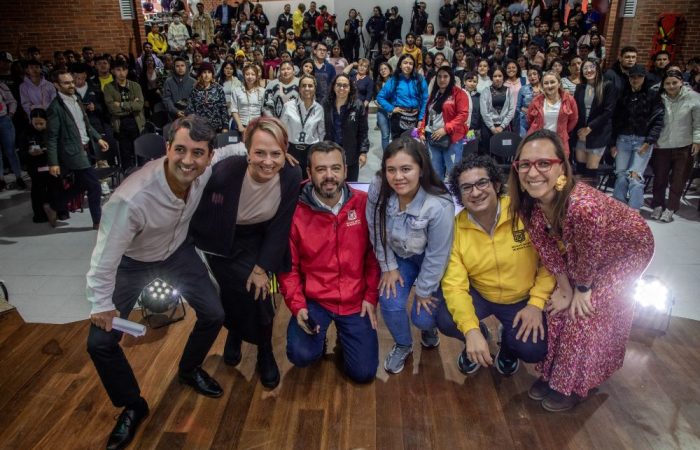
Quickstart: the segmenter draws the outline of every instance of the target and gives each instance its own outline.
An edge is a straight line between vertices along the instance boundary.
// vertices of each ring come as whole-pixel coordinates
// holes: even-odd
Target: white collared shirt
[[[115,309],[112,299],[117,269],[123,255],[143,262],[156,262],[166,260],[182,245],[187,236],[190,221],[199,203],[205,186],[211,175],[211,167],[207,167],[204,173],[191,184],[186,202],[175,196],[167,182],[165,172],[166,156],[145,164],[138,172],[129,177],[118,187],[104,206],[96,244],[91,257],[90,269],[87,275],[87,298],[92,304],[92,314]]]
[[[89,137],[85,123],[82,110],[79,104],[75,95],[69,96],[59,92],[60,97],[66,105],[71,114],[78,129],[81,138],[81,142],[84,146],[90,141]]]
[[[315,189],[312,189],[312,197],[320,207],[327,210],[331,212],[336,216],[337,216],[342,208],[344,201],[344,189],[341,189],[341,194],[339,199],[337,203],[333,206],[329,206],[322,201],[318,196]]]

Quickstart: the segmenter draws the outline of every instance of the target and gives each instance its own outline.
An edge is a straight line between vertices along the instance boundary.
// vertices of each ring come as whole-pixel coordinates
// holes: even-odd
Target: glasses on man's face
[[[476,186],[479,191],[483,191],[485,189],[490,185],[491,181],[487,178],[482,178],[471,184],[469,183],[465,183],[460,185],[459,187],[461,194],[465,195],[466,194],[470,194]]]
[[[549,172],[554,164],[561,164],[563,160],[559,159],[551,159],[543,158],[532,161],[528,160],[519,160],[513,161],[512,165],[517,172],[522,173],[527,173],[534,166],[537,171],[541,173]]]

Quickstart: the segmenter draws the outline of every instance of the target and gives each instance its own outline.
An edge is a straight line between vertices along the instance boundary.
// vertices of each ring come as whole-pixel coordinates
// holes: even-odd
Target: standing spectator
[[[382,272],[379,288],[382,317],[394,340],[394,345],[384,361],[384,370],[391,374],[402,372],[406,359],[412,354],[412,339],[407,304],[412,289],[415,284],[415,298],[411,311],[411,320],[421,331],[421,344],[425,349],[436,348],[439,344],[439,337],[432,314],[437,302],[444,301],[440,288],[440,281],[448,261],[453,236],[454,220],[454,203],[446,188],[431,166],[428,155],[423,144],[410,137],[402,137],[391,142],[383,155],[381,169],[370,185],[366,212],[370,233],[370,238]]]
[[[616,179],[613,197],[635,209],[639,210],[643,204],[644,190],[644,173],[652,153],[664,125],[664,106],[658,93],[650,90],[645,83],[646,70],[640,65],[635,65],[629,72],[630,86],[624,91],[617,104],[613,117],[611,153],[615,158],[615,167]]]
[[[190,33],[185,24],[181,22],[181,18],[179,13],[172,13],[173,22],[168,26],[168,41],[170,50],[175,54],[179,54],[185,51],[187,41],[190,37]]]
[[[511,123],[515,114],[516,105],[514,104],[508,87],[504,85],[504,81],[505,75],[503,69],[497,67],[491,72],[492,80],[492,84],[489,88],[482,90],[480,98],[480,106],[483,123],[481,136],[482,148],[485,152],[488,152],[491,137],[504,131],[511,129]]]
[[[111,72],[111,62],[107,55],[98,55],[95,59],[95,66],[97,72],[94,79],[99,85],[101,91],[104,91],[105,86],[115,80]]]
[[[42,76],[42,66],[39,61],[32,59],[26,62],[24,83],[23,81],[20,86],[20,96],[22,107],[28,118],[32,109],[37,108],[47,109],[49,105],[56,95],[56,88]]]
[[[578,108],[574,97],[562,89],[559,75],[555,72],[549,71],[542,76],[542,90],[544,94],[534,96],[527,110],[527,121],[529,125],[528,135],[540,129],[547,129],[556,133],[561,140],[567,159],[570,153],[569,146],[569,135],[576,127],[578,120]]]
[[[288,153],[298,160],[301,167],[307,167],[307,153],[310,146],[324,140],[326,133],[324,119],[323,106],[315,101],[316,79],[311,75],[302,75],[299,79],[300,94],[298,98],[285,104],[281,116],[281,120],[286,127],[289,136]],[[306,178],[309,173],[303,173],[302,177]]]
[[[159,24],[153,24],[149,33],[147,37],[148,43],[150,43],[154,52],[159,58],[163,58],[166,53],[168,49],[168,42],[166,37],[161,33]]]
[[[581,74],[581,68],[583,61],[579,56],[575,55],[569,60],[568,69],[568,76],[562,79],[562,87],[566,90],[572,95],[574,95],[577,86],[582,83]]]
[[[112,131],[110,121],[110,116],[104,101],[104,96],[99,84],[87,80],[88,74],[88,68],[86,64],[80,63],[76,63],[69,66],[74,79],[76,94],[79,100],[85,108],[90,123],[102,136],[112,136]]]
[[[383,63],[387,63],[391,59],[393,55],[393,50],[391,41],[383,41],[381,44],[381,52],[373,59],[372,64],[372,74],[375,79],[379,76],[379,66]]]
[[[327,7],[325,5],[321,5],[320,9],[320,13],[315,19],[313,23],[317,32],[320,34],[324,29],[324,24],[328,23],[330,29],[330,24],[331,14],[327,11]]]
[[[285,4],[284,7],[283,13],[280,14],[276,22],[276,28],[279,32],[279,30],[288,30],[293,29],[293,17],[291,13],[291,8],[290,4]]]
[[[186,115],[195,114],[206,119],[210,126],[217,132],[227,132],[229,127],[229,115],[226,104],[226,98],[223,89],[219,84],[215,82],[213,75],[214,71],[213,67],[209,62],[205,62],[200,65],[197,81],[191,93],[187,108],[185,112]]]
[[[325,133],[324,140],[336,142],[345,150],[347,169],[347,180],[353,182],[358,181],[359,169],[367,163],[367,153],[369,149],[367,112],[363,104],[357,97],[357,89],[347,74],[339,74],[333,81],[329,94],[324,103]]]
[[[3,149],[0,153],[0,191],[4,190],[6,186],[4,179],[3,152],[10,164],[12,171],[15,175],[17,189],[26,189],[26,184],[22,178],[20,163],[16,151],[16,131],[12,120],[17,110],[17,103],[10,90],[5,83],[0,82],[0,145]]]
[[[263,10],[263,6],[257,2],[251,15],[251,19],[261,35],[264,37],[267,36],[267,28],[270,24],[269,20],[267,16]]]
[[[265,79],[269,80],[273,80],[279,75],[278,72],[282,61],[277,52],[277,48],[273,46],[269,46],[266,53],[264,62],[264,66],[263,71]],[[300,46],[296,48],[304,48]]]
[[[342,49],[340,45],[337,43],[332,46],[331,51],[331,56],[328,58],[328,62],[334,67],[335,71],[335,75],[342,74],[345,69],[348,65],[348,60],[344,57]]]
[[[462,158],[463,141],[467,131],[466,122],[469,115],[469,99],[465,91],[456,85],[455,76],[450,66],[440,66],[437,70],[435,83],[428,98],[426,113],[419,127],[424,133],[422,139],[425,143],[429,152],[432,166],[440,179],[444,180],[446,176]]]
[[[416,63],[416,71],[418,68],[422,68],[423,61],[421,48],[416,45],[416,36],[413,32],[409,32],[406,36],[406,40],[403,49],[402,53],[411,55]]]
[[[442,53],[447,61],[452,61],[454,56],[454,52],[452,48],[448,47],[446,41],[446,33],[443,31],[438,31],[435,36],[435,44],[433,47],[428,49],[428,52],[433,55],[435,55],[438,53]]]
[[[135,158],[133,141],[140,135],[145,125],[144,106],[144,97],[139,84],[127,79],[128,68],[122,60],[115,63],[113,71],[115,80],[104,88],[105,101],[112,119],[112,128],[118,140],[124,170],[133,167],[135,163]]]
[[[476,70],[478,75],[477,92],[481,93],[492,85],[492,81],[490,75],[489,76],[490,66],[488,60],[483,58],[478,61]]]
[[[309,4],[309,8],[304,14],[304,22],[308,23],[311,29],[313,29],[315,34],[314,36],[318,33],[316,29],[316,19],[320,16],[320,12],[318,11],[317,6],[315,1],[311,1]]]
[[[505,66],[506,78],[504,85],[508,87],[512,97],[512,103],[516,106],[521,88],[525,86],[527,82],[527,78],[521,76],[519,68],[516,62],[511,60],[507,62]],[[518,114],[516,108],[516,113],[513,120],[513,125],[512,127],[515,132],[519,131],[519,121],[520,115]]]
[[[690,172],[694,158],[700,151],[700,95],[689,87],[683,85],[683,75],[679,70],[668,70],[663,79],[661,95],[665,110],[664,125],[657,143],[657,147],[654,152],[653,165],[654,173],[652,206],[653,210],[651,218],[665,222],[672,222],[674,213],[680,208],[680,200],[687,177]],[[669,185],[669,196],[666,200],[666,189]]]
[[[317,81],[316,90],[316,100],[321,104],[328,94],[330,85],[335,77],[335,68],[325,59],[328,51],[328,46],[322,41],[318,42],[314,50],[314,75]]]
[[[228,0],[222,0],[221,4],[217,6],[215,11],[214,18],[219,20],[224,28],[230,28],[231,22],[236,20],[235,10],[232,6],[228,5]]]
[[[376,115],[377,123],[377,127],[379,128],[381,137],[381,148],[383,152],[389,144],[391,136],[390,111],[384,110],[379,102],[377,101],[378,106]],[[381,62],[377,71],[375,86],[375,90],[376,96],[381,91],[383,87],[392,75],[392,70],[390,65],[385,62]]]
[[[426,10],[426,3],[421,1],[421,2],[413,6],[413,19],[411,25],[411,31],[417,35],[422,35],[424,32],[427,25],[429,16]]]
[[[445,29],[449,28],[450,23],[455,16],[457,11],[456,6],[451,0],[444,0],[444,4],[440,7],[439,12],[439,23],[441,28]]]
[[[195,81],[187,72],[187,65],[185,59],[181,57],[176,57],[174,64],[174,71],[166,80],[163,87],[163,92],[162,99],[171,120],[185,116],[185,112]]]
[[[383,14],[380,6],[375,6],[373,9],[373,13],[366,23],[365,27],[370,37],[370,41],[368,49],[370,56],[376,45],[378,51],[380,53],[386,27],[386,19]],[[376,77],[376,70],[374,74]]]
[[[294,67],[290,60],[280,64],[279,75],[277,79],[270,81],[265,90],[264,111],[264,116],[271,117],[280,118],[285,104],[299,97],[299,81],[294,74]]]
[[[473,133],[477,138],[480,136],[481,124],[480,99],[480,94],[477,89],[477,82],[478,75],[474,71],[469,71],[464,73],[463,84],[465,90],[469,96],[470,101],[469,108],[469,115],[466,122],[467,128],[469,134]]]
[[[192,33],[199,34],[200,39],[207,44],[214,42],[214,22],[211,18],[210,14],[204,11],[204,3],[200,2],[197,2],[197,11],[192,18]]]
[[[296,10],[293,14],[293,29],[296,37],[300,39],[304,21],[304,15],[305,7],[304,3],[299,3]]]
[[[141,77],[140,76],[145,67],[144,60],[152,59],[155,64],[155,67],[162,69],[164,65],[160,59],[156,56],[153,51],[153,46],[148,42],[143,43],[143,51],[142,55],[137,58],[135,62],[135,72],[137,77]]]
[[[401,40],[402,36],[402,32],[403,18],[399,13],[398,7],[394,6],[387,11],[386,32],[387,32],[386,36],[387,40],[394,42],[397,40]]]
[[[243,74],[244,82],[242,87],[234,89],[231,107],[231,114],[238,129],[239,133],[244,134],[248,125],[254,118],[262,116],[264,103],[264,88],[260,86],[261,72],[260,68],[256,65],[251,63],[246,63],[243,67]]]
[[[586,81],[576,87],[575,97],[578,108],[578,122],[576,130],[578,139],[576,145],[576,160],[581,166],[581,174],[592,184],[597,184],[597,170],[601,159],[611,138],[612,128],[612,117],[616,103],[617,91],[612,82],[604,81],[598,61],[593,59],[588,59],[583,63],[581,71],[581,78]]]
[[[653,62],[653,69],[647,74],[647,78],[652,86],[653,85],[661,82],[666,70],[671,62],[670,59],[670,55],[666,50],[661,50],[654,55]]]
[[[409,53],[399,57],[398,66],[390,80],[386,82],[377,96],[377,101],[382,108],[390,114],[391,134],[393,139],[397,139],[403,132],[414,129],[423,119],[428,96],[428,89],[426,81],[417,71],[413,57]]]
[[[224,364],[235,366],[241,361],[241,345],[244,340],[257,346],[257,369],[264,388],[273,389],[279,384],[280,374],[272,349],[272,336],[275,307],[270,288],[272,274],[290,271],[289,235],[292,219],[298,199],[301,176],[299,168],[286,163],[287,133],[282,123],[276,118],[259,117],[249,123],[244,138],[247,155],[232,156],[218,163],[213,170],[189,228],[197,247],[203,251],[220,290],[225,315],[224,324],[228,331],[223,356]]]
[[[510,211],[514,226],[522,219],[543,264],[556,279],[557,285],[550,299],[547,318],[548,350],[545,359],[537,368],[541,375],[528,392],[530,398],[539,402],[546,411],[559,412],[571,409],[622,366],[634,315],[633,285],[651,260],[654,250],[654,240],[649,227],[638,213],[584,183],[576,183],[559,138],[550,130],[540,130],[525,138],[518,148],[508,182],[511,201]]]
[[[637,63],[637,52],[636,48],[629,46],[624,46],[620,52],[620,57],[617,62],[613,64],[612,68],[606,71],[604,75],[604,80],[612,83],[614,90],[614,95],[621,95],[624,90],[629,86],[628,71]],[[581,58],[584,64],[587,59],[588,53]],[[582,76],[582,82],[585,81],[585,76]]]
[[[344,30],[344,48],[343,52],[350,62],[355,62],[359,58],[360,40],[360,35],[362,32],[363,17],[354,8],[350,8],[348,15],[348,19],[345,21]]]
[[[369,72],[369,60],[365,58],[360,58],[357,62],[350,64],[344,71],[344,73],[349,75],[356,89],[357,97],[363,104],[366,110],[368,107],[370,102],[374,97],[374,82]]]
[[[90,124],[84,109],[75,96],[75,89],[72,75],[64,69],[54,73],[54,84],[59,93],[50,104],[47,113],[48,124],[47,141],[47,155],[50,174],[55,177],[72,174],[74,178],[73,194],[81,193],[87,190],[90,214],[93,222],[93,229],[98,230],[101,218],[101,187],[95,171],[88,157],[92,151],[92,145],[97,144],[103,152],[108,150],[109,146],[100,135]],[[55,226],[57,213],[50,206],[45,208],[50,225]]]

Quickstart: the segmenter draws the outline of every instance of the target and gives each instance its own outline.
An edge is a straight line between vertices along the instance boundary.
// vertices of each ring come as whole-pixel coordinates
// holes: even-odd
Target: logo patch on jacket
[[[514,230],[513,233],[513,238],[516,243],[520,243],[524,242],[526,238],[525,234],[525,230]]]
[[[519,230],[513,230],[512,232],[514,243],[511,250],[515,251],[531,248],[532,244],[528,238],[527,234],[525,229],[521,229]]]
[[[356,210],[352,209],[348,211],[347,218],[346,226],[349,227],[361,224],[361,222],[358,217]]]

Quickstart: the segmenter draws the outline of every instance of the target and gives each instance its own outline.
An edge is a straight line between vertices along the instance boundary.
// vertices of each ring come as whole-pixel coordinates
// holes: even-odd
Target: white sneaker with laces
[[[665,209],[661,215],[660,220],[661,221],[667,223],[674,221],[673,216],[674,212],[668,209]]]
[[[649,217],[654,220],[659,220],[661,217],[663,210],[663,208],[659,206],[659,207],[654,208],[654,209]]]

